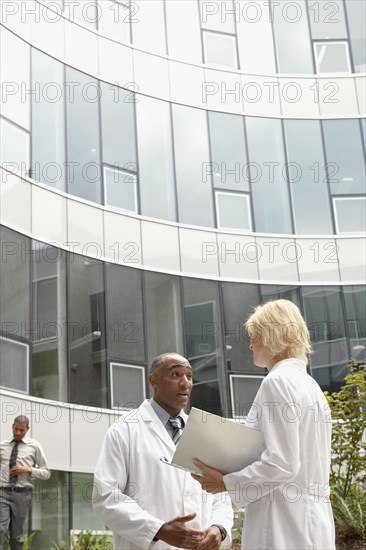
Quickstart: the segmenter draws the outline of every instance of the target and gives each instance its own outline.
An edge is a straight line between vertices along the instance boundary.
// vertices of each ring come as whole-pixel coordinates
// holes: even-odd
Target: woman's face
[[[262,342],[258,337],[251,337],[250,340],[250,348],[253,352],[253,362],[256,366],[264,368],[271,369],[276,362],[273,356],[268,349]]]

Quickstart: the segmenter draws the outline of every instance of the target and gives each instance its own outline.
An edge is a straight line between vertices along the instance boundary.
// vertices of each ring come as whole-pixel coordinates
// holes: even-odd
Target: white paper
[[[263,449],[263,434],[254,429],[229,419],[208,413],[199,409],[192,408],[182,435],[172,459],[172,465],[199,474],[203,474],[193,463],[193,459],[198,459],[209,466],[216,469],[225,474],[238,471],[258,459]]]

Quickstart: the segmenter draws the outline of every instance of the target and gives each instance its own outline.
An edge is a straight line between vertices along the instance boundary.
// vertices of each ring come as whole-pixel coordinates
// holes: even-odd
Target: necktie
[[[20,441],[14,441],[14,443],[11,454],[9,462],[9,471],[10,471],[12,467],[16,465],[16,463],[18,455],[18,448]],[[13,485],[17,482],[18,475],[13,475],[9,473],[9,483]]]
[[[173,430],[172,438],[174,443],[177,444],[181,436],[182,430],[184,427],[184,420],[179,416],[175,417],[170,417],[168,420],[169,424],[172,426]]]

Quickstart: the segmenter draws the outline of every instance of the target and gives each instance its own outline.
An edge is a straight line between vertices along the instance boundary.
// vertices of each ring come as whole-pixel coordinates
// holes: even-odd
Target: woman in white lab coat
[[[263,380],[247,419],[247,424],[262,431],[264,436],[264,448],[257,461],[239,471],[223,476],[218,472],[197,461],[204,474],[201,478],[195,477],[207,491],[215,493],[227,490],[237,507],[245,507],[245,517],[242,544],[244,550],[335,550],[334,522],[329,497],[329,474],[331,455],[331,421],[327,401],[318,384],[306,371],[307,355],[310,351],[309,332],[299,310],[292,302],[285,300],[276,300],[257,307],[246,323],[255,365],[268,369],[269,373]]]

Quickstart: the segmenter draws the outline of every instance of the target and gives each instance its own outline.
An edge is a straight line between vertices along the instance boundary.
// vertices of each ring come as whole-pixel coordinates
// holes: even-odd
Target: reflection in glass
[[[134,269],[110,264],[106,264],[107,313],[107,319],[108,349],[110,358],[114,360],[127,361],[135,361],[140,363],[145,363],[145,357],[142,290],[141,271]]]
[[[263,380],[264,376],[259,376],[231,375],[230,378],[231,406],[232,414],[233,416],[242,420],[247,416],[252,405],[255,399],[256,395]]]
[[[98,29],[101,34],[115,38],[120,42],[129,43],[130,41],[131,11],[119,2],[114,0],[102,0],[98,2],[100,15],[98,23]]]
[[[333,200],[335,212],[336,228],[337,233],[341,233],[366,232],[366,201],[365,197],[346,197],[344,198],[334,198]]]
[[[328,189],[325,174],[323,149],[320,122],[313,120],[285,120],[284,124],[290,185],[295,226],[297,234],[332,234],[333,230]]]
[[[248,195],[233,193],[216,192],[215,195],[216,201],[218,226],[219,228],[236,229],[247,231],[251,231],[251,222],[249,204],[249,199]]]
[[[326,120],[322,121],[324,132],[326,154],[328,166],[330,186],[332,194],[351,194],[358,193],[363,194],[365,191],[365,167],[364,154],[361,139],[361,135],[358,120]]]
[[[208,112],[210,139],[213,179],[214,187],[225,189],[245,191],[249,191],[249,179],[246,168],[247,162],[247,158],[245,146],[243,117],[241,116],[215,112]]]
[[[104,172],[105,204],[111,206],[137,213],[137,190],[136,175],[122,170],[119,170],[108,167],[104,167]]]
[[[347,38],[347,31],[345,19],[343,0],[332,0],[332,2],[309,2],[308,5],[310,26],[311,26],[312,39],[336,39]]]
[[[174,181],[174,175],[171,120],[169,103],[151,98],[139,95],[136,111],[139,155],[139,171],[141,202],[141,215],[172,221],[176,221],[176,201]]]
[[[366,10],[366,2],[357,0],[345,0],[346,10],[347,10],[348,22],[350,33],[350,38],[354,69],[356,73],[362,73],[366,72],[366,39],[365,32]]]
[[[366,360],[366,288],[363,286],[354,286],[353,285],[343,287],[343,292],[345,305],[347,329],[350,341],[351,355],[356,361],[364,363]]]
[[[214,226],[211,176],[204,171],[204,163],[210,163],[206,112],[202,110],[173,104],[173,123],[176,169],[176,175],[178,199],[179,219],[181,223],[210,227]]]
[[[11,124],[0,117],[0,165],[1,165],[12,173],[17,173],[20,175],[29,176],[30,160],[30,136],[27,132],[12,124]],[[6,174],[3,175],[6,182]]]
[[[281,285],[261,285],[260,288],[261,298],[263,303],[271,300],[284,299],[291,301],[299,307],[300,305],[299,292],[299,288],[297,287]]]
[[[72,483],[72,528],[77,530],[81,529],[96,530],[104,530],[105,526],[96,518],[92,509],[93,477],[91,473],[71,473]]]
[[[180,278],[169,275],[145,271],[144,276],[145,302],[146,328],[147,334],[148,364],[150,366],[153,359],[158,355],[165,352],[174,351],[184,356],[183,338],[181,296],[180,291]]]
[[[111,386],[111,402],[112,408],[123,409],[121,408],[135,409],[139,407],[146,397],[145,386],[145,368],[143,367],[128,365],[113,362],[110,364]]]
[[[40,94],[32,95],[32,178],[60,190],[64,191],[66,177],[64,123],[65,108],[64,97],[64,68],[63,64],[33,47],[32,52],[32,88],[43,90]]]
[[[100,158],[100,146],[99,142],[100,134],[97,96],[100,92],[99,84],[97,80],[74,69],[66,66],[66,79],[70,88],[67,98],[66,110],[67,116],[67,160],[69,164],[67,172],[68,191],[69,193],[93,202],[101,203],[101,186],[102,174]]]
[[[69,313],[68,324],[69,328],[70,402],[102,407],[107,407],[106,349],[103,263],[89,259],[76,255],[70,255],[69,264]]]
[[[248,117],[246,118],[249,152],[249,164],[251,179],[255,231],[270,233],[292,233],[292,228],[289,199],[282,132],[281,121],[276,119]]]
[[[226,35],[222,34],[205,31],[203,31],[204,55],[205,64],[209,64],[221,66],[237,69],[238,65],[236,49],[236,43],[235,36]]]
[[[29,393],[29,348],[26,344],[7,338],[0,337],[0,364],[1,368],[0,377],[0,387],[18,392]]]
[[[347,73],[351,72],[350,60],[347,42],[316,42],[314,45],[314,51],[316,66],[316,73]]]

